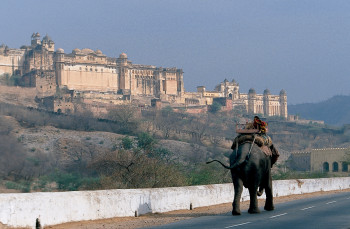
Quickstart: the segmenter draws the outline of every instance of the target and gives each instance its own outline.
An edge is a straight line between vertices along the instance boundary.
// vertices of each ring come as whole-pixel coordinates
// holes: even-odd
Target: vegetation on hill
[[[235,123],[251,120],[253,118],[241,111],[229,112],[216,111],[198,115],[192,115],[179,111],[175,112],[171,107],[166,107],[159,111],[153,110],[141,110],[137,107],[127,106],[119,106],[109,112],[106,116],[99,118],[94,118],[90,112],[78,113],[67,115],[5,103],[0,103],[0,178],[6,187],[23,191],[79,190],[94,189],[159,187],[208,184],[230,182],[231,178],[228,171],[214,164],[206,166],[205,162],[210,159],[217,159],[225,161],[231,152],[230,147],[235,136]],[[285,159],[290,151],[298,151],[310,148],[337,147],[349,147],[350,137],[346,128],[334,128],[318,125],[302,125],[285,121],[279,117],[271,117],[267,119],[269,126],[269,134]],[[282,166],[275,166],[275,178],[299,177],[301,174],[294,174],[284,171]],[[42,137],[24,139],[20,131],[39,132],[36,136]],[[56,139],[49,139],[46,130],[49,126],[61,136]],[[34,146],[32,141],[43,142],[52,140],[52,145],[41,148]],[[67,131],[74,131],[75,135],[82,133],[91,133],[90,136],[64,136]],[[107,140],[107,132],[121,137]],[[309,174],[304,176],[328,176],[325,174]]]
[[[317,103],[307,103],[295,105],[289,105],[288,108],[289,113],[299,115],[302,119],[320,120],[324,120],[326,124],[338,126],[341,126],[345,124],[350,124],[350,96],[339,95],[331,98],[325,101]]]

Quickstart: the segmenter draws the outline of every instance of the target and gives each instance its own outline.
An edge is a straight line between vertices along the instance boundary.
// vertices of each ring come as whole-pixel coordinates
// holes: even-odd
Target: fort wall
[[[102,92],[111,91],[116,91],[119,89],[118,80],[118,75],[116,69],[106,67],[99,65],[96,66],[90,65],[75,64],[77,65],[64,65],[59,73],[60,74],[59,79],[58,86],[66,86],[69,90],[88,91],[98,91]]]
[[[45,227],[52,225],[70,222],[86,220],[92,220],[140,215],[148,213],[159,213],[207,206],[231,202],[233,197],[234,191],[232,183],[220,184],[198,186],[145,189],[122,189],[91,191],[57,192],[48,192],[9,194],[0,194],[0,222],[6,226],[35,228],[36,219],[40,220],[41,226]],[[273,191],[274,197],[325,191],[348,189],[350,188],[350,177],[343,177],[341,178],[307,179],[293,180],[279,180],[273,181]],[[244,189],[242,195],[241,201],[249,200],[249,194],[248,189]],[[266,199],[265,194],[258,199]]]
[[[24,60],[25,50],[21,49],[7,49],[3,46],[0,46],[0,75],[7,73],[11,75],[16,74],[21,74],[23,71],[23,64]]]

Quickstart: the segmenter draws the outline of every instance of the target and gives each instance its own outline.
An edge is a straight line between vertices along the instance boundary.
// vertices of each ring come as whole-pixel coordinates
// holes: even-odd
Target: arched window
[[[337,162],[333,162],[333,170],[331,171],[336,172],[338,172],[339,171],[338,164]]]
[[[348,172],[348,164],[346,162],[342,162],[342,172]]]
[[[329,172],[329,163],[328,162],[324,162],[323,165],[323,172]]]

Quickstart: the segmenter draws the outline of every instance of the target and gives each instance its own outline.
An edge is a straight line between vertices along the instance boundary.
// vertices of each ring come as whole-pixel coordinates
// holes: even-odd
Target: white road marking
[[[350,199],[350,197],[349,197],[345,199]]]
[[[326,203],[327,204],[331,204],[336,202],[338,201],[333,201]]]
[[[288,214],[289,213],[282,213],[284,214],[276,215],[269,218],[273,218],[281,216]]]
[[[245,222],[247,223],[243,223],[239,224],[226,227],[224,228],[230,228],[244,225],[251,223],[252,222]]]
[[[305,208],[299,210],[305,210],[310,209],[315,207],[316,206],[312,206]]]

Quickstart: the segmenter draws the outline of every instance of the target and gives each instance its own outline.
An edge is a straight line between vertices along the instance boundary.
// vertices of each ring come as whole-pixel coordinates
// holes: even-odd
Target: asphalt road
[[[170,229],[179,228],[183,229],[187,228],[214,229],[245,229],[249,228],[256,229],[260,228],[267,229],[292,229],[296,228],[319,229],[339,229],[350,229],[350,192],[341,193],[322,196],[306,199],[297,200],[285,203],[275,204],[275,210],[270,212],[262,210],[263,206],[260,206],[261,212],[260,214],[249,214],[245,211],[239,216],[232,216],[230,212],[222,215],[212,216],[205,216],[192,219],[155,227],[150,227],[148,228],[161,229]]]

